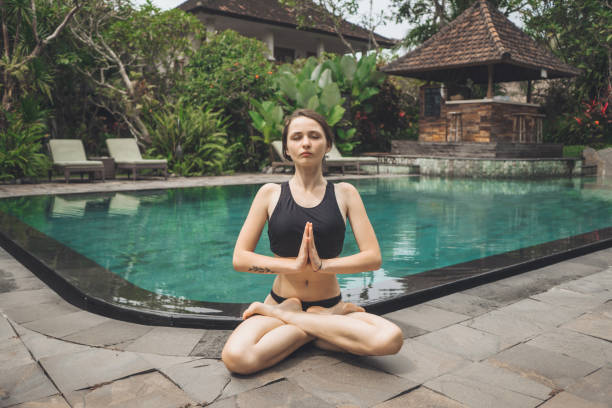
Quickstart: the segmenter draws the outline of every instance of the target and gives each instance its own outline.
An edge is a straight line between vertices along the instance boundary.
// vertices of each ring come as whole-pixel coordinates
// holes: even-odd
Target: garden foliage
[[[190,176],[221,173],[226,159],[227,129],[228,118],[223,116],[220,111],[213,111],[210,107],[198,107],[180,100],[175,103],[165,104],[159,111],[152,113],[151,135],[152,143],[147,153],[152,156],[167,159],[169,170],[178,175]]]
[[[386,76],[376,69],[376,55],[372,54],[358,59],[348,55],[331,57],[320,61],[311,57],[303,63],[299,62],[292,65],[287,64],[280,67],[274,78],[275,93],[272,99],[265,101],[252,101],[255,110],[250,112],[254,127],[262,133],[265,144],[281,137],[283,116],[299,108],[312,109],[323,115],[336,134],[336,144],[343,153],[350,153],[362,142],[352,119],[356,112],[372,112],[373,107],[368,101],[380,92],[380,87]]]
[[[23,98],[20,102],[19,108],[13,112],[3,111],[6,125],[0,131],[0,180],[5,181],[31,179],[36,179],[45,174],[50,167],[50,161],[43,151],[42,141],[45,139],[47,127],[45,123],[47,116],[47,112],[41,110],[37,100],[31,96]]]
[[[184,70],[184,78],[176,89],[176,95],[185,98],[185,102],[197,107],[207,106],[222,113],[229,118],[227,131],[228,135],[228,156],[225,169],[230,170],[259,170],[265,161],[267,149],[256,135],[250,123],[248,112],[250,108],[250,99],[266,99],[272,95],[272,78],[275,68],[268,58],[266,45],[252,38],[246,38],[231,30],[227,30],[217,34],[210,34],[191,57]]]

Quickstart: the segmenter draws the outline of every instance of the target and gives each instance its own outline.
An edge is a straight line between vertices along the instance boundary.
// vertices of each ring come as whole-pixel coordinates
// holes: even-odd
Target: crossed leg
[[[222,352],[222,360],[230,371],[242,374],[249,374],[274,365],[308,342],[315,340],[315,345],[328,350],[343,351],[359,355],[383,355],[398,353],[403,341],[401,330],[394,324],[378,316],[363,312],[362,308],[349,303],[342,303],[335,308],[327,309],[319,307],[310,307],[307,312],[302,312],[300,300],[291,298],[279,305],[255,302],[244,312],[245,321],[239,325],[229,338]]]

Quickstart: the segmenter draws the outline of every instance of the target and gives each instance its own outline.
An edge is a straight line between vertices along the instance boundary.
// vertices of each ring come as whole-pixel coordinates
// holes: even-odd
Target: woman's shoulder
[[[334,184],[336,193],[339,193],[345,196],[350,196],[359,195],[359,193],[357,189],[351,184],[347,182],[340,182]]]
[[[280,184],[272,183],[266,183],[260,187],[256,195],[256,198],[263,199],[268,199],[275,196],[276,195],[281,191],[281,186]]]

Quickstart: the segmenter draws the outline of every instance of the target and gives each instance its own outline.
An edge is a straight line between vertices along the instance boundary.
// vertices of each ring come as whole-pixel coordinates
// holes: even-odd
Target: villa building
[[[336,33],[330,14],[326,11],[312,7],[307,15],[302,15],[307,27],[299,28],[298,18],[294,9],[281,4],[276,0],[188,0],[177,7],[196,16],[204,23],[208,31],[220,31],[231,29],[245,36],[256,38],[265,43],[270,51],[270,57],[279,62],[290,62],[297,58],[303,58],[320,55],[324,52],[343,54],[350,51]],[[342,36],[358,52],[373,48],[370,32],[364,28],[343,20],[340,24]],[[395,41],[374,33],[374,40],[382,47],[390,47],[395,45]]]

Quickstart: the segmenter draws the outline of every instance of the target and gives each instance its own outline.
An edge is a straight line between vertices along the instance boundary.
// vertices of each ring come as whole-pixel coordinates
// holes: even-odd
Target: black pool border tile
[[[195,301],[152,293],[127,281],[91,260],[21,221],[12,215],[0,211],[0,245],[68,302],[85,310],[113,318],[142,324],[215,329],[232,329],[241,322],[240,316],[249,304]],[[355,302],[364,306],[368,312],[379,314],[386,313],[479,285],[556,263],[592,252],[612,247],[612,226],[582,234],[483,258],[420,273],[378,282],[365,289],[354,289],[342,290],[345,300]],[[83,275],[95,276],[98,284],[87,287],[77,285]],[[127,295],[134,295],[142,300],[138,303],[129,301]]]

